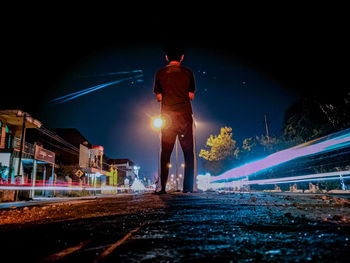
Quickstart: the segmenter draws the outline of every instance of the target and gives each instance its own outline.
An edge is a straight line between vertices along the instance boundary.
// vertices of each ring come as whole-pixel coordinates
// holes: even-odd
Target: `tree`
[[[274,136],[270,136],[260,135],[262,136],[251,137],[244,139],[241,148],[237,148],[235,152],[235,157],[241,162],[248,162],[258,158],[261,158],[273,153],[284,148],[284,141]]]
[[[224,171],[229,160],[233,159],[235,155],[236,141],[232,139],[232,128],[226,126],[220,129],[220,134],[216,136],[210,135],[206,143],[206,149],[201,149],[199,156],[205,160],[206,160],[206,168],[213,174],[217,174]]]
[[[350,119],[348,115],[343,113],[350,110],[350,103],[345,103],[346,99],[344,96],[344,102],[338,102],[322,101],[315,98],[304,98],[295,102],[289,107],[285,113],[283,128],[283,136],[286,142],[290,142],[296,145],[331,133],[337,131],[347,128],[350,123]]]

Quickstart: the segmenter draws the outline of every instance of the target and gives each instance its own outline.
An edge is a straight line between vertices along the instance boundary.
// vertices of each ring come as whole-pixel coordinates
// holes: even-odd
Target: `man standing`
[[[195,87],[194,75],[191,70],[181,65],[184,55],[183,49],[178,47],[171,47],[166,49],[166,60],[170,63],[158,71],[155,76],[154,89],[158,101],[161,102],[161,114],[165,122],[161,132],[161,149],[160,174],[161,190],[154,194],[166,194],[166,187],[168,176],[171,155],[177,136],[184,154],[185,168],[183,186],[183,192],[193,192],[194,188],[194,162],[195,158],[194,145],[193,115],[191,103],[194,97]]]

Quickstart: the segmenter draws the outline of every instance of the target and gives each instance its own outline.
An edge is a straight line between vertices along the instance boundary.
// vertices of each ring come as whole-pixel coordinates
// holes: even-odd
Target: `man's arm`
[[[155,76],[154,84],[154,88],[153,90],[156,95],[158,103],[159,102],[163,101],[162,100],[162,88],[159,81],[158,71]]]
[[[191,101],[193,100],[194,96],[195,88],[196,90],[195,84],[194,75],[192,72],[191,76],[189,88],[189,97]]]

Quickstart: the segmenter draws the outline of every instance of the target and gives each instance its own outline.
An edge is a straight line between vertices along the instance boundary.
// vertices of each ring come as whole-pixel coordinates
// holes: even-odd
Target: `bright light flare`
[[[165,121],[161,116],[155,116],[157,117],[153,117],[151,123],[152,123],[152,127],[157,130],[161,129],[164,125]]]

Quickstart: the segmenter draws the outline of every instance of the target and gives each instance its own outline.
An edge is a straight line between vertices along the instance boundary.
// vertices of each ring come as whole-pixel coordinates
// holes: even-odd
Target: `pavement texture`
[[[246,193],[211,192],[190,194],[174,193],[159,196],[148,193],[136,194],[126,194],[109,197],[89,198],[31,206],[6,208],[0,211],[0,252],[11,262],[347,262],[350,249],[350,201],[346,198],[322,194],[318,195],[289,194],[285,193]]]

